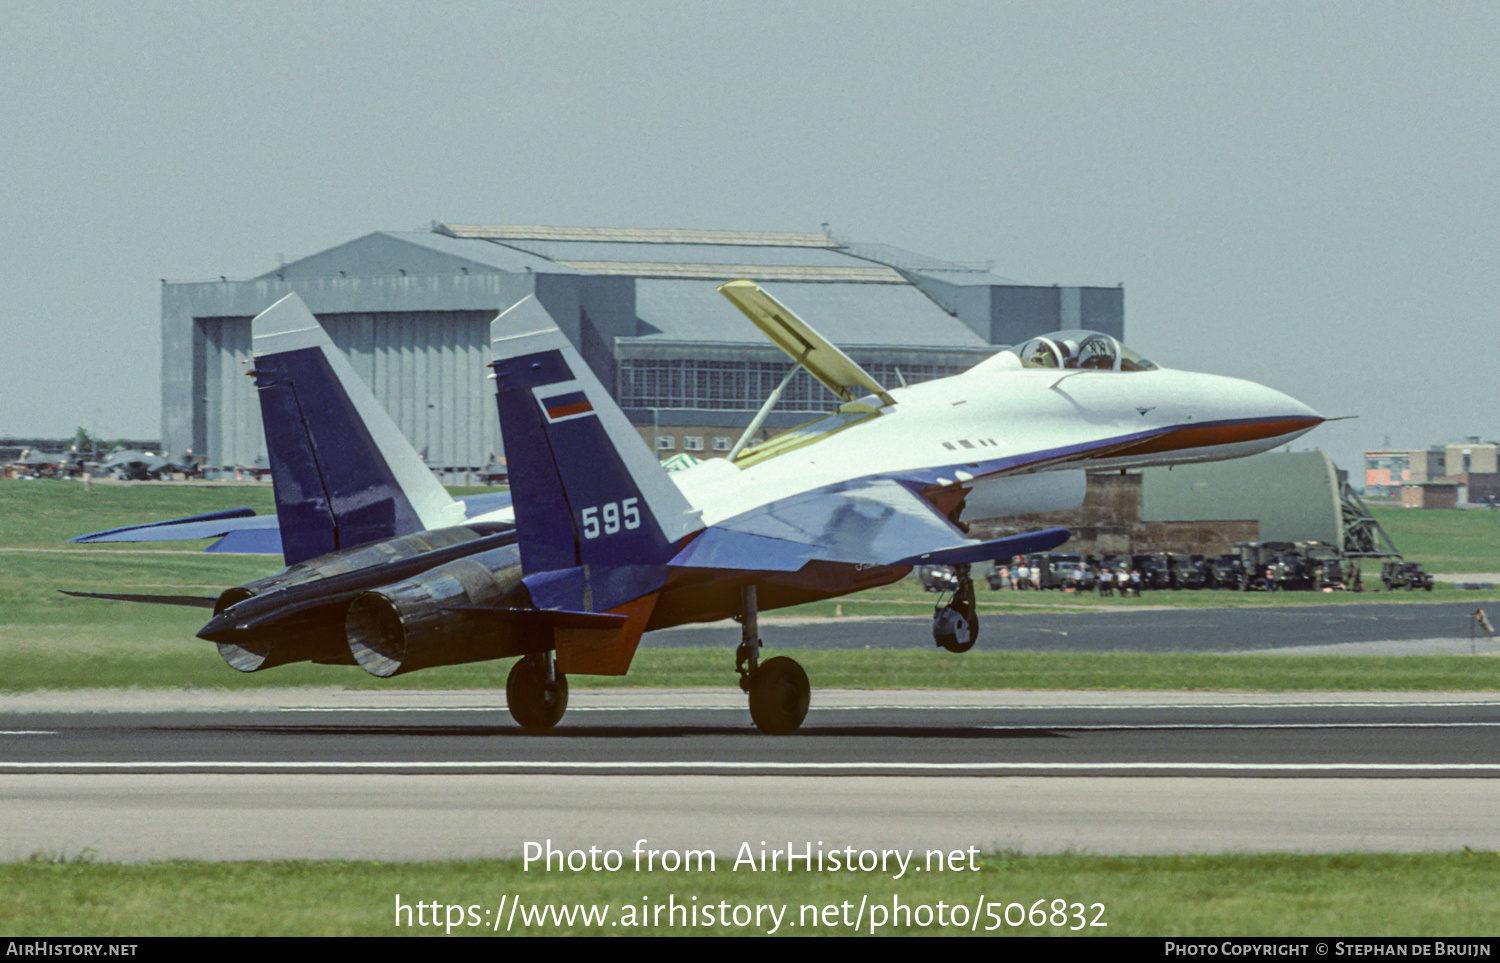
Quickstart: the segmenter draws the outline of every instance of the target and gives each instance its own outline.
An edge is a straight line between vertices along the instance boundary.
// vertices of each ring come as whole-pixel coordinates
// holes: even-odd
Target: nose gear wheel
[[[932,631],[936,644],[950,652],[959,653],[968,651],[977,640],[979,628],[976,609],[975,593],[968,565],[955,566],[958,580],[958,585],[949,603],[935,607]]]

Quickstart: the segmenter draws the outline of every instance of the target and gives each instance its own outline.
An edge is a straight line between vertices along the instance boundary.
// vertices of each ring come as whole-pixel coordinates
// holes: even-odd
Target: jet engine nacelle
[[[522,572],[518,547],[510,545],[444,564],[415,577],[361,594],[350,604],[345,622],[348,655],[374,676],[387,677],[423,668],[490,660],[520,654],[534,649],[522,635],[504,604],[521,584]]]
[[[974,486],[966,497],[963,514],[965,520],[982,520],[1017,515],[1074,510],[1083,504],[1087,488],[1086,472],[1082,469],[1068,469],[990,479]]]
[[[304,661],[337,664],[355,664],[345,638],[344,621],[349,601],[363,590],[405,577],[410,571],[401,571],[401,563],[437,553],[461,553],[468,544],[477,552],[484,546],[478,542],[490,533],[482,526],[463,526],[408,535],[310,559],[287,568],[277,574],[226,590],[215,603],[215,618],[199,635],[216,642],[221,657],[232,667],[244,673]],[[218,618],[232,608],[250,600],[227,619]]]

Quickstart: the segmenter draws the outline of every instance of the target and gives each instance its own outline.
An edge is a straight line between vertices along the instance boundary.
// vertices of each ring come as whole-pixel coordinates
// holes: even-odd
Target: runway
[[[637,843],[729,853],[762,840],[837,845],[1117,854],[1190,852],[1500,850],[1500,824],[1493,815],[1500,774],[1500,694],[815,691],[808,722],[795,737],[758,735],[738,689],[711,690],[575,689],[563,725],[547,735],[525,734],[507,717],[501,692],[357,691],[330,689],[67,692],[0,695],[0,859],[46,855],[114,860],[319,858],[421,859],[518,856],[527,842],[627,850]],[[1495,641],[1466,638],[1471,605],[1455,603],[1190,610],[1126,610],[986,616],[980,647],[1029,649],[1488,655]],[[764,620],[768,650],[803,648],[930,648],[924,617]],[[698,626],[649,635],[647,645],[723,647],[728,672],[734,627]]]
[[[1475,608],[1492,603],[1481,596],[1472,601],[1439,603],[1304,604],[1231,608],[1040,608],[1034,611],[997,613],[981,610],[978,648],[993,651],[1261,653],[1291,650],[1332,654],[1382,653],[1419,654],[1412,644],[1448,643],[1428,648],[1434,652],[1469,653],[1472,635],[1474,652],[1495,652],[1500,644],[1471,629]],[[917,604],[911,616],[828,618],[763,617],[761,635],[769,650],[781,648],[874,649],[931,649],[930,610]],[[727,622],[710,625],[690,625],[652,633],[643,638],[643,647],[732,647],[738,640],[738,625]],[[980,602],[1026,603],[1036,592],[980,593]]]
[[[576,774],[1103,775],[1421,776],[1427,778],[1500,775],[1500,697],[1467,694],[1396,696],[1320,694],[1249,698],[1242,694],[1135,693],[1128,699],[1088,698],[1079,693],[989,692],[818,691],[804,727],[794,737],[766,738],[751,725],[742,695],[726,690],[578,690],[561,726],[545,734],[524,733],[507,716],[496,693],[404,693],[399,701],[354,691],[312,700],[292,690],[234,708],[158,707],[150,711],[50,711],[6,712],[0,701],[0,729],[8,734],[0,773],[244,773]]]
[[[659,847],[711,849],[724,855],[760,841],[1036,852],[1153,853],[1286,850],[1311,852],[1500,849],[1493,804],[1500,770],[1500,695],[1213,694],[1209,693],[822,692],[803,732],[783,739],[758,736],[736,694],[718,690],[580,690],[563,726],[548,736],[526,735],[502,717],[496,693],[385,693],[287,690],[244,694],[217,702],[211,694],[93,693],[88,712],[68,711],[83,699],[38,695],[0,699],[0,830],[10,859],[41,853],[115,860],[317,858],[420,859],[519,855],[526,841],[627,850],[642,838]]]

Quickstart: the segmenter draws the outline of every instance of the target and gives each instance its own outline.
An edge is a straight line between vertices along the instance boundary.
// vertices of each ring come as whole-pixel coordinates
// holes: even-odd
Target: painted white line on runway
[[[1295,729],[1315,730],[1324,729],[1370,729],[1475,728],[1500,726],[1500,722],[1383,722],[1361,723],[1193,723],[1185,723],[1117,724],[1066,724],[1053,725],[1021,724],[989,724],[973,727],[981,729],[1009,731],[1020,730],[1085,731],[1181,730],[1250,730]]]
[[[1263,763],[1134,762],[1130,763],[1044,762],[939,763],[901,762],[768,762],[708,760],[692,761],[615,761],[609,762],[495,761],[413,762],[381,761],[273,762],[251,761],[174,761],[82,762],[0,762],[0,773],[28,770],[51,772],[129,772],[147,770],[217,769],[244,772],[283,773],[303,770],[465,772],[492,770],[587,771],[639,771],[644,772],[693,769],[732,772],[774,771],[911,773],[916,772],[1110,772],[1171,771],[1293,773],[1455,773],[1500,775],[1500,763],[1453,764],[1345,763],[1315,764]]]
[[[58,731],[38,730],[0,730],[0,736],[16,736],[39,735],[58,735]]]

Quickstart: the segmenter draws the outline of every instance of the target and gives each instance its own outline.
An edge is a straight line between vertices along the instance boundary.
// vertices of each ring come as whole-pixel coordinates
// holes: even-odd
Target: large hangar
[[[1022,285],[981,267],[947,262],[886,245],[846,242],[828,234],[435,225],[428,231],[376,232],[249,279],[163,285],[163,445],[176,453],[189,448],[210,467],[249,465],[264,453],[258,406],[249,378],[251,317],[290,292],[302,297],[415,446],[439,472],[475,472],[502,448],[487,376],[489,320],[531,293],[552,315],[650,443],[661,452],[723,453],[790,365],[715,289],[722,282],[744,277],[762,283],[886,384],[912,383],[961,371],[1006,345],[1058,328],[1089,327],[1123,338],[1123,288]],[[833,407],[834,398],[804,372],[794,380],[766,428],[771,433]]]

